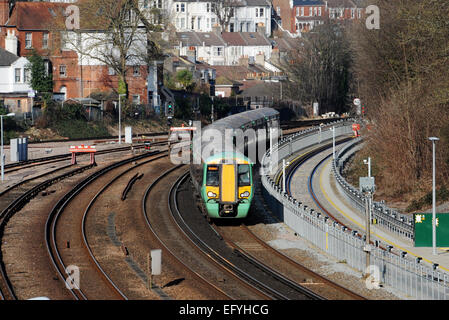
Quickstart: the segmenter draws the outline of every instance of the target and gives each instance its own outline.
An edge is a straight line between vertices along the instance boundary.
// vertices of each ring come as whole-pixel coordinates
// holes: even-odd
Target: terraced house
[[[364,18],[364,11],[361,0],[277,0],[273,0],[273,9],[275,13],[274,19],[279,28],[283,31],[287,31],[292,35],[299,35],[305,32],[309,32],[316,26],[324,23],[325,19],[331,19],[339,21],[355,21]]]
[[[255,32],[261,29],[267,36],[271,36],[271,2],[267,0],[225,0],[221,1],[191,0],[177,0],[172,3],[170,11],[170,20],[178,32],[194,31],[197,32],[211,32],[215,26],[220,26],[222,31],[233,32]]]

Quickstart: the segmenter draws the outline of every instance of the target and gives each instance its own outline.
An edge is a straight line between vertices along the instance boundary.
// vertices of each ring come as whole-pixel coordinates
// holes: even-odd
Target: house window
[[[67,69],[66,65],[60,65],[59,68],[59,73],[60,77],[67,77]]]
[[[313,16],[313,8],[311,7],[309,7],[309,16]]]
[[[207,3],[206,6],[206,12],[210,12],[210,3]]]
[[[304,16],[305,14],[305,8],[303,7],[301,7],[301,16]]]
[[[29,49],[32,48],[32,33],[26,33],[25,36],[25,48]]]
[[[30,83],[31,81],[31,69],[27,69],[29,68],[25,69],[24,74],[24,82],[26,83]]]
[[[322,9],[320,6],[318,9],[318,15],[321,16],[322,16]]]
[[[277,12],[277,16],[279,16],[280,18],[281,13],[281,9],[278,5],[276,10]]]
[[[44,32],[43,35],[42,44],[42,48],[44,49],[48,48],[49,33],[48,32]]]
[[[185,4],[183,3],[181,3],[181,12],[185,12]]]
[[[351,10],[351,18],[354,19],[355,17],[355,10],[353,7]]]
[[[138,66],[134,66],[133,69],[133,76],[136,77],[140,76],[140,67]]]
[[[15,71],[15,83],[20,83],[21,81],[21,70],[20,68],[16,68]]]
[[[116,74],[114,68],[110,67],[108,69],[108,75],[113,76]]]
[[[44,71],[46,76],[48,76],[50,72],[50,64],[48,60],[45,60],[44,63]]]
[[[140,104],[140,95],[133,95],[132,98],[132,102],[135,106],[136,105]]]
[[[222,56],[223,54],[223,48],[221,47],[214,47],[214,55],[217,56]]]
[[[178,4],[176,4],[176,12],[180,12],[180,5]]]
[[[264,8],[260,8],[259,16],[262,17],[264,17]]]
[[[260,16],[259,15],[259,11],[258,8],[254,9],[256,10],[256,17]]]

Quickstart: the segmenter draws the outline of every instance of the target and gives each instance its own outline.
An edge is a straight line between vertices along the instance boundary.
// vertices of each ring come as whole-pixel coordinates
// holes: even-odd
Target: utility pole
[[[429,140],[432,141],[433,149],[433,162],[432,160],[433,165],[432,176],[433,176],[432,187],[432,247],[432,251],[433,255],[437,255],[436,248],[436,163],[435,156],[436,158],[435,145],[436,141],[439,141],[439,138],[435,137],[430,137]]]
[[[210,97],[212,98],[211,115],[211,122],[213,123],[215,121],[214,118],[214,96]]]

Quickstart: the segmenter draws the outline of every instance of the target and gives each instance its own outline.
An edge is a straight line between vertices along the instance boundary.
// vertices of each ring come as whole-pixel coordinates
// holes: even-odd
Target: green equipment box
[[[432,213],[418,213],[414,214],[415,234],[415,247],[432,247]],[[449,247],[449,213],[437,213],[436,216],[436,247]]]

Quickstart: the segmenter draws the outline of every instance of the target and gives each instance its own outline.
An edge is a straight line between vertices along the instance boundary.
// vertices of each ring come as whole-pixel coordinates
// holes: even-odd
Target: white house
[[[28,96],[28,94],[32,89],[30,85],[31,73],[27,66],[29,62],[25,57],[20,57],[4,49],[0,48],[0,104],[2,104],[8,108],[9,112],[22,113],[26,113],[31,111],[31,100]]]
[[[242,58],[247,59],[249,63],[256,63],[263,65],[265,61],[271,59],[272,47],[271,43],[263,34],[256,32],[177,32],[179,56],[185,56],[192,62],[198,61],[207,63],[213,66],[222,65],[227,66],[238,65]]]
[[[199,0],[175,0],[169,5],[170,19],[178,32],[194,31],[197,32],[212,32],[214,25],[220,24],[217,16],[214,12],[214,8],[217,4],[217,1]],[[231,32],[256,32],[259,28],[263,28],[264,32],[267,36],[271,36],[271,1],[265,0],[236,0],[233,14],[229,21],[229,24],[226,31]]]

